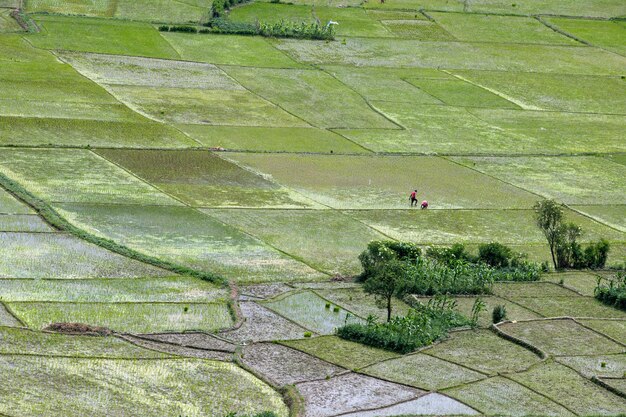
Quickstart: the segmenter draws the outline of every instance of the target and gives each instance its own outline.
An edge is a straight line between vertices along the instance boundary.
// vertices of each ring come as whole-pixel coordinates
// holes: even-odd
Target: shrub
[[[349,324],[337,329],[337,335],[341,338],[404,354],[415,350],[420,347],[431,344],[446,334],[449,329],[469,324],[469,320],[453,310],[456,304],[445,296],[433,299],[426,305],[419,303],[404,317],[393,317],[390,322],[379,323],[371,315],[365,324]]]
[[[499,305],[495,306],[492,312],[492,321],[495,325],[495,323],[499,323],[506,319],[507,318],[507,314],[506,307],[503,305]]]
[[[305,338],[309,338],[312,337],[312,332],[308,331],[306,332],[304,332],[304,336]]]
[[[428,248],[426,255],[430,258],[434,259],[442,263],[449,264],[449,265],[457,263],[458,261],[475,262],[476,259],[467,251],[464,245],[460,243],[456,243],[449,247],[432,247]]]
[[[281,20],[281,21],[273,23],[262,23],[259,27],[259,34],[268,37],[293,38],[305,39],[328,40],[334,39],[334,26],[330,22],[326,25],[322,25],[318,22],[306,23],[308,22],[302,22],[298,23]]]
[[[620,271],[612,278],[607,279],[605,284],[602,279],[599,279],[595,292],[595,297],[602,302],[613,307],[626,311],[626,274]]]
[[[166,32],[174,32],[193,33],[197,33],[198,31],[197,27],[191,26],[170,26],[162,25],[164,26],[159,26],[159,31]]]
[[[481,244],[478,249],[478,261],[485,263],[494,268],[500,268],[509,267],[514,254],[510,248],[494,241],[493,243]]]
[[[394,259],[405,262],[410,262],[415,261],[420,258],[422,253],[420,248],[415,244],[406,242],[388,241],[371,241],[368,245],[366,250],[359,255],[359,259],[363,268],[363,272],[358,278],[359,281],[364,281],[368,278],[376,274],[381,266]]]

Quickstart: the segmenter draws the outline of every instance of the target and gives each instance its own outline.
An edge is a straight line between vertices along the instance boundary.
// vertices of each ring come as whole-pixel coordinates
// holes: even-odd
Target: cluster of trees
[[[583,234],[582,228],[574,223],[565,221],[562,206],[553,200],[541,200],[534,205],[535,216],[537,224],[545,236],[549,246],[553,263],[555,269],[571,268],[576,269],[599,269],[605,266],[610,249],[610,243],[604,239],[591,243],[584,247],[577,241]]]
[[[599,279],[598,284],[595,290],[595,297],[599,300],[604,303],[622,310],[626,311],[626,273],[622,272],[618,272],[615,277],[608,279]]]

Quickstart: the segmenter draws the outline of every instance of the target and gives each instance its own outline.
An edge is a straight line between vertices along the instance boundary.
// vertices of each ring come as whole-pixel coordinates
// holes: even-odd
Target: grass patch
[[[46,49],[130,55],[176,59],[179,55],[166,40],[162,38],[156,28],[148,24],[101,19],[53,16],[37,16],[37,21],[44,29],[41,33],[28,36],[28,40],[36,47]]]
[[[54,202],[111,203],[178,205],[181,204],[124,171],[118,167],[87,150],[41,149],[5,149],[0,152],[0,160],[3,166],[1,172],[22,184],[28,189],[45,199]]]
[[[580,45],[577,42],[552,30],[536,19],[529,17],[456,13],[429,13],[442,27],[458,39],[462,41],[477,42],[518,43],[547,44]]]
[[[57,233],[53,234],[9,233],[0,234],[0,242],[3,249],[3,261],[0,265],[0,278],[40,278],[63,279],[113,277],[126,278],[148,276],[159,276],[166,275],[165,271],[106,250],[90,243],[85,242],[73,236]]]
[[[519,106],[493,93],[478,86],[459,80],[435,80],[411,79],[409,82],[424,91],[440,100],[444,103],[451,106],[499,108],[518,109]]]
[[[383,238],[383,236],[345,215],[332,210],[285,210],[267,209],[265,210],[203,210],[209,214],[232,226],[242,230],[299,259],[303,260],[316,268],[333,274],[352,275],[361,271],[357,256],[363,251],[369,241]]]
[[[233,364],[195,359],[150,360],[134,361],[121,360],[60,358],[13,357],[0,357],[0,374],[5,382],[0,389],[3,400],[0,409],[1,413],[14,412],[25,414],[41,412],[52,417],[59,417],[71,414],[98,416],[147,414],[168,415],[183,415],[191,417],[208,416],[221,417],[234,409],[251,414],[269,410],[276,412],[279,417],[288,417],[288,411],[279,394],[261,381]],[[136,401],[142,397],[146,401]]]
[[[511,297],[549,298],[558,297],[577,297],[578,294],[570,290],[554,284],[550,282],[534,282],[532,283],[520,282],[514,283],[495,283],[493,287],[493,293],[498,296],[506,298]],[[562,274],[554,274],[558,276]]]
[[[61,212],[74,224],[97,236],[115,241],[149,257],[153,256],[167,263],[175,263],[213,276],[217,274],[243,282],[264,282],[278,280],[309,280],[317,278],[320,274],[304,265],[280,253],[251,237],[206,215],[187,207],[103,205],[96,206],[63,204],[58,206]]]
[[[54,230],[43,221],[37,215],[0,215],[0,231],[5,232],[53,232]]]
[[[0,213],[4,215],[23,215],[34,214],[34,212],[26,205],[19,201],[9,193],[2,188],[0,188]]]
[[[511,378],[521,383],[541,392],[550,398],[553,398],[579,415],[615,415],[620,413],[626,408],[626,399],[621,398],[607,391],[581,376],[574,371],[564,366],[554,363],[547,363],[522,373],[512,375]]]
[[[40,302],[9,302],[8,306],[28,327],[42,329],[53,323],[73,322],[84,323],[105,327],[118,331],[135,333],[180,332],[187,330],[200,330],[210,332],[229,327],[233,324],[232,317],[226,303],[76,303]]]
[[[332,128],[395,128],[396,126],[372,110],[363,98],[326,73],[312,70],[262,69],[256,68],[228,67],[223,69],[242,84],[257,94],[275,103],[291,113],[317,127]],[[297,97],[293,95],[293,91],[299,92]]]
[[[593,0],[583,0],[570,3],[570,2],[565,3],[558,0],[531,0],[520,3],[512,3],[507,0],[473,0],[469,6],[468,11],[473,12],[482,12],[522,14],[526,15],[533,14],[550,14],[574,16],[607,17],[616,17],[626,15],[626,8],[621,2],[612,0],[597,1]]]
[[[313,206],[312,202],[260,176],[248,171],[209,152],[192,151],[122,150],[98,150],[97,153],[110,161],[122,166],[136,175],[153,184],[160,189],[192,206],[219,207],[272,207],[299,208]]]
[[[626,344],[626,321],[610,320],[592,319],[590,320],[580,320],[581,323],[595,330],[621,342],[621,343]]]
[[[227,35],[205,35],[174,33],[162,33],[161,35],[175,48],[183,59],[192,61],[205,62],[216,64],[252,66],[275,68],[298,68],[302,65],[272,47],[265,39],[258,37]]]
[[[539,362],[537,355],[518,345],[499,337],[493,332],[486,330],[453,332],[449,339],[427,350],[427,354],[491,375],[507,372],[519,372]]]
[[[226,302],[229,298],[228,290],[211,283],[194,278],[180,277],[161,277],[157,278],[114,279],[70,280],[40,279],[29,280],[23,279],[0,279],[0,300],[8,302],[33,302],[37,301],[78,302],[82,303],[91,302],[180,302],[199,303]]]
[[[522,416],[526,415],[561,416],[573,416],[575,415],[555,402],[515,382],[503,377],[494,377],[459,387],[443,391],[448,395],[461,401],[489,415],[507,415]]]
[[[0,33],[23,32],[24,30],[12,16],[12,10],[8,9],[0,9]]]
[[[626,204],[626,187],[622,179],[626,171],[626,167],[616,163],[607,162],[604,158],[589,156],[580,157],[489,157],[453,158],[463,164],[546,197],[557,199],[567,204]]]
[[[321,129],[290,127],[285,128],[273,127],[225,126],[193,125],[178,125],[177,127],[191,137],[205,146],[233,150],[244,150],[266,152],[301,152],[324,153],[369,153],[369,151],[331,131]]]
[[[509,323],[500,326],[500,329],[509,334],[521,339],[553,355],[592,355],[618,353],[623,352],[623,347],[596,333],[583,327],[571,320],[552,320],[544,321]]]
[[[598,276],[589,272],[567,272],[563,273],[559,273],[544,275],[542,279],[555,283],[563,283],[564,286],[572,288],[585,296],[591,297],[594,296],[597,283]],[[515,295],[513,292],[511,295]]]
[[[356,288],[336,289],[319,289],[315,291],[325,298],[353,312],[361,317],[365,318],[371,315],[378,317],[381,320],[386,319],[387,309],[381,309],[376,303],[374,296],[366,294],[360,286]],[[410,306],[395,297],[392,301],[392,314],[403,316],[407,314],[409,310]]]
[[[343,325],[347,322],[361,321],[357,317],[345,310],[340,308],[335,313],[333,305],[326,309],[327,301],[310,291],[300,291],[275,299],[261,303],[268,308],[292,320],[303,327],[321,334],[330,334],[334,333],[335,329]]]
[[[247,91],[239,90],[209,90],[174,88],[156,88],[137,86],[109,86],[112,93],[121,101],[145,114],[149,115],[154,119],[170,123],[187,124],[231,125],[291,127],[306,126],[306,123],[286,112],[277,106]]]
[[[626,232],[626,216],[623,215],[626,213],[626,205],[603,205],[595,206],[588,205],[590,206],[572,206],[573,209],[582,213],[601,223],[605,224],[621,231],[622,232]]]
[[[411,190],[418,188],[418,198],[426,197],[433,207],[445,208],[530,207],[536,197],[448,161],[435,157],[353,156],[228,154],[231,158],[258,171],[268,174],[279,183],[295,190],[317,202],[339,209],[390,209],[409,208],[409,194]]]
[[[555,25],[560,29],[578,38],[588,42],[598,47],[612,51],[624,55],[626,51],[623,25],[616,21],[589,20],[577,19],[555,18],[546,18],[547,21]]]
[[[457,39],[435,22],[424,20],[409,19],[407,20],[383,20],[382,22],[386,28],[399,38],[407,38],[422,41],[455,41]]]
[[[0,338],[2,342],[0,346],[0,355],[27,355],[84,357],[141,359],[170,357],[169,355],[141,348],[115,337],[99,337],[75,335],[67,335],[4,327],[0,327]]]
[[[521,305],[546,317],[560,317],[564,316],[573,317],[614,318],[626,318],[626,312],[621,312],[614,308],[604,305],[599,301],[590,297],[563,297],[542,299],[510,297],[511,300]]]
[[[335,336],[324,336],[310,339],[306,339],[280,342],[285,345],[307,353],[350,370],[359,369],[378,362],[398,357],[398,354],[348,341]]]
[[[388,360],[368,367],[360,371],[369,375],[391,381],[427,390],[439,390],[483,379],[484,375],[452,363],[424,354],[419,353],[401,357],[396,359]]]
[[[557,359],[557,361],[567,366],[571,367],[588,378],[590,378],[594,376],[599,377],[622,378],[626,372],[626,355],[620,354],[615,355],[593,356],[583,356],[561,357]]]

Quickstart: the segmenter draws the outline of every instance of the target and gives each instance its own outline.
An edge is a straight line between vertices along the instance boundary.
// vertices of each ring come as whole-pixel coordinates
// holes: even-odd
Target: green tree
[[[557,248],[563,239],[564,230],[562,226],[563,211],[560,205],[555,200],[543,200],[538,202],[533,206],[537,226],[541,229],[548,242],[550,248],[553,264],[555,269],[559,269],[556,256]]]
[[[397,292],[399,285],[404,278],[406,272],[404,263],[396,259],[391,260],[377,268],[374,274],[364,282],[363,288],[366,293],[373,294],[379,307],[387,309],[387,321],[391,321],[392,307],[392,301],[393,297]]]

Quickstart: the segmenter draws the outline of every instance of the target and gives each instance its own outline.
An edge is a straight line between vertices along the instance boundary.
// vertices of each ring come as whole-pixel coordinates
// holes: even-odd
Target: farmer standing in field
[[[417,194],[417,190],[412,191],[409,198],[410,200],[410,205],[412,208],[415,204],[416,207],[418,205]]]

